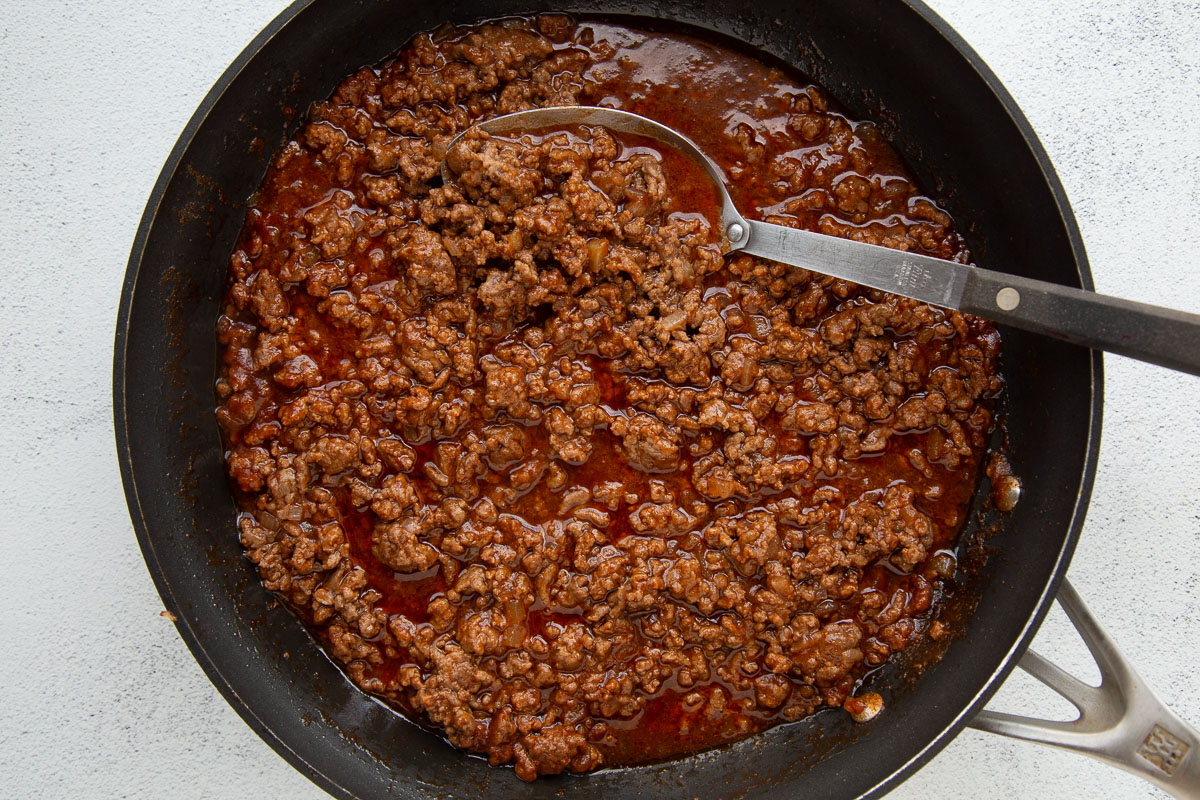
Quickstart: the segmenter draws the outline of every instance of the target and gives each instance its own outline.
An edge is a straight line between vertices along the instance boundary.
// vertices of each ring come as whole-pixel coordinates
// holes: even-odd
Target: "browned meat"
[[[876,131],[835,111],[820,89],[702,40],[545,16],[417,37],[392,60],[349,76],[275,157],[231,261],[228,303],[218,326],[224,365],[218,389],[229,471],[242,510],[238,534],[265,584],[301,614],[358,685],[441,727],[453,743],[513,766],[521,777],[649,760],[701,749],[842,703],[860,720],[879,711],[872,695],[854,696],[865,673],[927,634],[975,478],[992,419],[999,339],[986,322],[752,257],[720,258],[711,197],[691,162],[648,142],[584,128],[501,138],[471,133],[449,155],[456,185],[440,185],[438,164],[450,137],[482,117],[533,106],[602,101],[650,114],[689,133],[722,162],[740,206],[774,222],[966,260],[948,216],[917,191]],[[718,70],[742,76],[727,94],[703,90]]]

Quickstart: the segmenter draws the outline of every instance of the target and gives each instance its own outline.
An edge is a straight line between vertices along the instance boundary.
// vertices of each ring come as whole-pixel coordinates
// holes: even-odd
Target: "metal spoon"
[[[493,135],[571,125],[597,126],[663,141],[691,157],[705,169],[719,194],[723,249],[726,254],[739,251],[815,271],[938,306],[953,309],[1095,349],[1105,350],[1200,376],[1200,316],[913,253],[744,218],[737,210],[725,185],[723,172],[689,139],[671,128],[640,115],[611,108],[564,106],[528,110],[496,117],[474,126]],[[455,179],[444,160],[441,175],[448,184]],[[448,152],[467,131],[451,139]]]

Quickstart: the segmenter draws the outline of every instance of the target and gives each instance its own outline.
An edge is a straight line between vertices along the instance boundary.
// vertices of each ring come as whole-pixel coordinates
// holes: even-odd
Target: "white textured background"
[[[28,2],[0,0],[0,411],[6,432],[0,454],[0,547],[6,575],[0,595],[0,798],[317,798],[325,796],[257,739],[208,683],[161,610],[128,521],[115,460],[110,407],[111,348],[116,305],[132,237],[155,178],[185,121],[226,65],[283,6],[282,0]],[[1099,290],[1200,313],[1200,4],[1196,2],[934,0],[932,4],[990,64],[1027,114],[1056,166],[1079,218]],[[1069,576],[1162,698],[1195,724],[1200,719],[1200,380],[1107,356],[1105,434],[1091,512]],[[1117,770],[1077,757],[968,730],[892,798],[1161,797],[1161,793]],[[1095,674],[1060,613],[1055,610],[1035,646],[1089,677]],[[1040,687],[1018,674],[1003,689],[991,707],[1015,711],[1059,708]]]

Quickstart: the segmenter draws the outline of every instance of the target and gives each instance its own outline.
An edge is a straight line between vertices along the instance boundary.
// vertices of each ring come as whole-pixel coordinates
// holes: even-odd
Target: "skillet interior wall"
[[[1072,546],[1069,523],[1087,471],[1089,428],[1093,410],[1091,359],[1085,351],[1004,330],[1011,454],[1027,490],[1016,512],[1004,521],[1004,556],[991,559],[979,576],[980,603],[968,631],[918,683],[897,682],[886,714],[870,726],[852,726],[843,715],[824,714],[703,756],[661,765],[522,785],[511,773],[463,756],[357,692],[311,642],[297,621],[274,604],[242,557],[232,523],[235,513],[221,464],[219,439],[211,415],[215,352],[213,332],[228,256],[242,223],[246,203],[274,150],[312,101],[325,97],[346,73],[391,53],[413,34],[446,21],[439,7],[317,0],[263,47],[262,55],[242,70],[208,114],[168,187],[148,239],[129,311],[124,357],[118,350],[118,428],[126,438],[137,474],[135,517],[158,582],[186,626],[183,634],[212,678],[257,731],[335,794],[419,796],[423,787],[448,796],[547,796],[567,788],[631,797],[656,795],[686,785],[689,796],[723,796],[742,791],[769,796],[847,797],[862,794],[903,766],[946,730],[989,682],[1040,603],[1060,556]],[[1037,166],[1000,104],[946,44],[904,4],[862,1],[837,4],[764,2],[734,8],[713,2],[597,4],[586,12],[640,13],[688,22],[735,36],[793,64],[824,85],[856,116],[879,119],[926,189],[948,205],[980,263],[1079,286],[1072,237]],[[454,22],[548,9],[548,5],[483,2],[458,5]],[[240,706],[235,696],[248,698],[252,711]],[[890,685],[886,673],[874,687]]]

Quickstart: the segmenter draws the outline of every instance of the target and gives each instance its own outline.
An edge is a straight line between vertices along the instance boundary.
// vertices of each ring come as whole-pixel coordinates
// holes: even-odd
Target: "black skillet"
[[[1024,653],[1060,585],[1082,525],[1095,469],[1102,401],[1099,353],[1005,328],[1007,452],[1026,489],[1014,512],[1000,517],[984,510],[988,486],[982,486],[962,545],[966,588],[950,599],[949,614],[969,620],[938,661],[921,669],[934,653],[915,653],[873,675],[870,687],[886,696],[887,711],[869,725],[854,725],[844,713],[824,713],[724,748],[668,763],[523,783],[511,771],[463,754],[356,690],[264,588],[241,553],[213,410],[216,357],[214,331],[229,254],[273,150],[291,133],[310,102],[326,97],[344,76],[397,50],[412,34],[441,24],[551,9],[545,1],[469,0],[452,5],[371,0],[300,0],[273,21],[225,72],[186,127],[155,185],[132,250],[117,321],[114,373],[114,408],[119,461],[131,515],[150,572],[185,641],[214,684],[254,730],[299,770],[337,797],[772,797],[839,798],[880,796],[926,762],[974,718]],[[754,0],[732,3],[711,0],[598,1],[585,8],[566,3],[553,8],[585,14],[632,14],[687,23],[729,36],[798,68],[828,88],[854,115],[880,122],[925,189],[954,214],[979,264],[1086,289],[1093,287],[1081,240],[1060,184],[1026,120],[983,62],[930,9],[909,0]]]

